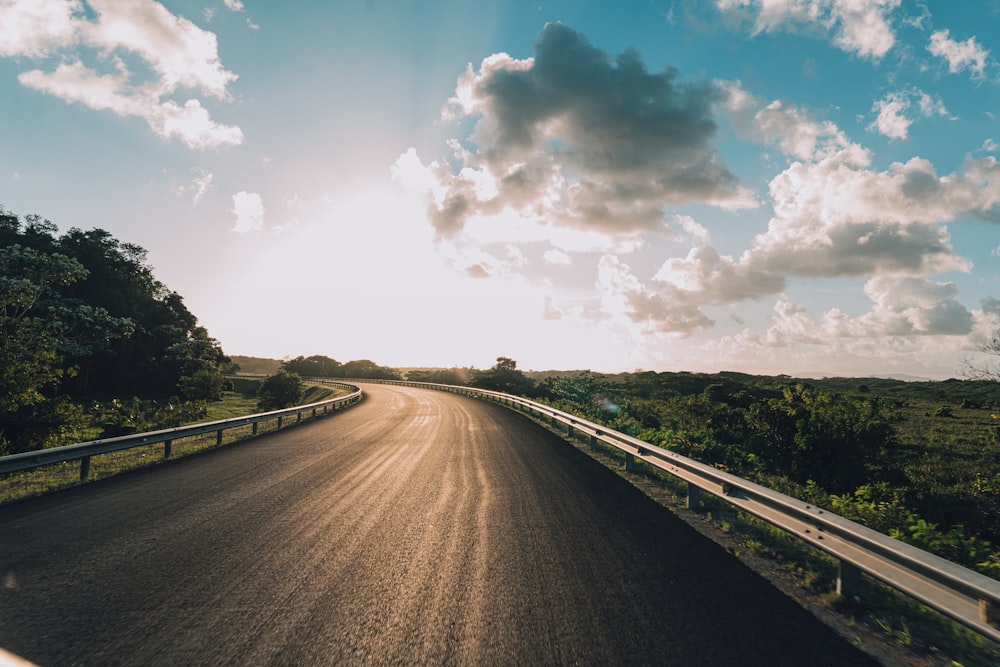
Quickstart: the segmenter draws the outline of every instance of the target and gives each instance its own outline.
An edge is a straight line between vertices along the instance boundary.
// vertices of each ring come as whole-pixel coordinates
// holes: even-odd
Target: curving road
[[[620,478],[520,415],[474,399],[420,389],[369,385],[365,402],[344,413],[242,444],[0,509],[0,646],[41,665],[334,665],[367,664],[517,665],[589,664],[724,665],[876,665],[755,574]]]

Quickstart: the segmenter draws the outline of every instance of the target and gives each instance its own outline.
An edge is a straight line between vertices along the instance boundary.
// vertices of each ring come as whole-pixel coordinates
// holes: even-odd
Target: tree
[[[65,375],[72,373],[73,369],[64,367],[59,348],[65,329],[62,322],[37,308],[39,303],[54,287],[68,285],[84,277],[87,272],[80,263],[58,253],[48,254],[15,244],[0,249],[0,449],[22,451],[32,444],[43,441],[49,432],[59,427],[57,422],[47,429],[43,424],[53,422],[51,418],[40,419],[41,415],[57,415],[65,411],[62,404],[44,405],[50,400],[45,394],[46,388],[53,386]]]
[[[308,357],[300,356],[282,363],[282,367],[289,372],[295,373],[303,377],[339,377],[342,365],[334,359],[321,355],[313,355]]]
[[[475,373],[470,382],[470,386],[501,392],[525,396],[534,396],[536,392],[535,382],[518,370],[516,361],[506,357],[498,357],[494,366],[490,369]]]
[[[979,362],[969,359],[965,359],[965,375],[969,378],[975,380],[1000,381],[1000,327],[993,332],[990,339],[978,346],[979,351],[989,356],[985,361]]]
[[[400,373],[394,369],[381,366],[370,360],[364,359],[346,362],[340,369],[339,377],[365,379],[399,380],[401,377]]]
[[[193,327],[185,340],[176,343],[167,349],[165,362],[173,365],[177,374],[177,387],[183,396],[189,400],[199,400],[216,401],[221,400],[225,382],[223,373],[231,363],[230,359],[224,355],[217,341],[209,336],[205,327]]]
[[[56,225],[33,214],[20,218],[0,207],[0,451],[23,451],[63,443],[86,417],[81,405],[107,404],[119,396],[171,406],[172,414],[186,413],[189,406],[177,403],[176,395],[199,401],[218,397],[229,361],[220,348],[185,307],[182,298],[154,278],[143,247],[119,241],[106,231],[73,229],[59,238]]]
[[[301,402],[304,392],[303,384],[300,375],[282,369],[264,379],[258,390],[258,406],[264,410],[272,410],[295,406]]]

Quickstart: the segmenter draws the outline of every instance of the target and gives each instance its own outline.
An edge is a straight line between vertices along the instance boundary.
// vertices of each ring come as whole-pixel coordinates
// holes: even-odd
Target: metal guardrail
[[[252,425],[252,435],[256,435],[259,423],[276,419],[278,429],[286,417],[295,416],[297,422],[302,420],[303,414],[309,413],[315,418],[320,410],[324,414],[341,409],[360,401],[363,395],[361,389],[354,385],[340,382],[315,380],[323,384],[354,390],[348,395],[299,406],[252,415],[143,433],[89,441],[61,447],[46,449],[0,457],[0,474],[29,470],[47,465],[77,460],[81,462],[80,479],[85,480],[89,476],[91,456],[159,443],[164,444],[164,458],[170,458],[173,442],[179,439],[209,433],[217,433],[216,443],[221,444],[224,430],[236,427]]]
[[[828,511],[571,414],[534,401],[503,393],[460,386],[413,382],[357,379],[352,381],[430,388],[493,400],[513,408],[521,408],[546,420],[553,426],[563,425],[570,436],[578,432],[589,436],[591,448],[602,442],[624,452],[626,469],[632,469],[637,459],[688,482],[688,507],[699,507],[702,492],[707,492],[793,535],[833,556],[839,563],[837,591],[846,597],[854,597],[859,591],[861,571],[866,573],[996,642],[1000,642],[1000,582],[984,575],[890,537]]]

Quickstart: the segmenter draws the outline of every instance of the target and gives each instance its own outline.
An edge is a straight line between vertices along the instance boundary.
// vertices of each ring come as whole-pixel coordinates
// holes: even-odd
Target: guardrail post
[[[625,455],[625,471],[633,471],[635,467],[635,457],[633,454],[626,452]]]
[[[81,481],[88,479],[90,468],[90,456],[86,456],[81,459],[80,476]]]
[[[222,445],[223,437],[223,433],[224,429],[221,429],[217,431],[216,442],[216,446],[220,446]]]
[[[840,596],[850,599],[854,599],[860,597],[861,571],[856,566],[841,559],[838,562],[838,575],[836,591]]]
[[[700,510],[703,505],[702,489],[689,481],[687,487],[687,498],[686,505],[688,509],[695,510]]]
[[[596,435],[592,435],[591,434],[589,443],[590,445],[590,449],[596,451],[598,448],[598,439]]]
[[[258,431],[258,424],[259,422],[254,421],[252,424],[252,435],[257,435]]]
[[[166,459],[171,457],[172,451],[172,441],[167,439],[164,443],[164,453],[163,457]]]
[[[574,436],[574,428],[572,424],[567,424],[567,436],[571,438]]]
[[[302,418],[302,412],[300,411],[296,413],[296,423],[297,423],[301,422]]]
[[[277,427],[275,428],[279,429],[282,427],[282,423],[283,419],[282,416],[278,416],[277,419]]]
[[[979,603],[980,618],[981,622],[992,625],[1000,624],[1000,606],[994,604],[989,600],[980,598]]]

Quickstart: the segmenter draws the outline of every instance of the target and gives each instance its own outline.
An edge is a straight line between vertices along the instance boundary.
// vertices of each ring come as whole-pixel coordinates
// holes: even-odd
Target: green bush
[[[258,405],[263,410],[272,410],[295,406],[301,402],[304,391],[304,386],[301,378],[298,374],[282,369],[266,378],[262,381],[258,390]]]

